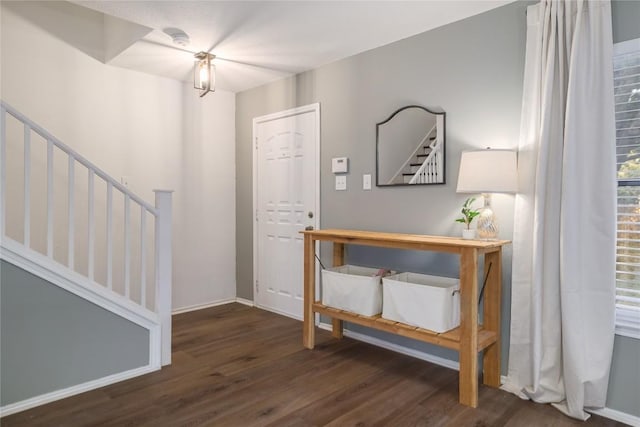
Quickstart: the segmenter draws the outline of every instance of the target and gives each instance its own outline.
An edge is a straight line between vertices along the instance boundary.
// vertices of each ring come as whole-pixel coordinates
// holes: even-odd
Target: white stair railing
[[[417,184],[440,183],[444,182],[443,142],[443,134],[438,132],[435,140],[430,144],[431,151],[409,182],[409,184]],[[436,129],[444,129],[444,119],[443,115],[438,115],[436,118]]]
[[[72,271],[74,275],[81,274],[86,280],[86,286],[101,287],[100,293],[130,308],[137,307],[138,313],[161,324],[161,338],[162,366],[171,362],[171,251],[172,191],[155,190],[155,207],[148,203],[38,125],[6,103],[0,102],[0,236],[4,244],[21,245],[28,251],[38,251],[31,243],[38,236],[46,242],[40,254]],[[46,143],[46,161],[41,162],[46,171],[46,203],[38,205],[46,212],[36,212],[32,203],[36,199],[32,193],[33,155],[34,135]],[[7,164],[15,166],[14,159],[7,159],[8,138],[12,145],[12,153],[19,152],[19,144],[23,145],[22,198],[22,218],[15,214],[20,203],[19,197],[8,199]],[[54,207],[55,198],[64,187],[55,182],[63,179],[65,174],[67,199],[66,210],[66,237],[55,241],[58,230],[54,224],[54,212],[58,215],[61,210]],[[96,255],[96,206],[99,202],[106,205],[106,227],[103,244],[106,248],[106,257],[98,259]],[[78,271],[76,241],[86,234],[86,273]],[[76,211],[76,199],[79,195],[87,199],[86,229],[78,230],[78,220],[82,214]],[[87,170],[86,194],[78,194],[76,172],[83,167]],[[122,266],[114,266],[114,256],[118,255],[113,236],[121,237],[123,249]],[[114,215],[114,194],[124,201],[124,218],[119,218]],[[37,213],[46,218],[44,230],[32,231],[32,220]],[[64,172],[55,168],[54,151],[66,156]],[[103,180],[107,190],[96,197],[96,180]],[[96,277],[96,260],[106,276],[101,284]],[[132,239],[137,239],[138,259],[132,255]],[[8,207],[14,208],[10,228],[7,223]],[[140,217],[134,225],[130,214],[139,209]],[[66,247],[66,263],[61,261],[60,246]],[[19,189],[11,185],[11,196],[19,195]],[[8,134],[8,119],[12,121],[11,139]],[[116,224],[122,224],[122,233],[117,233]],[[116,272],[121,281],[117,287],[115,283]],[[137,274],[132,282],[134,262]],[[148,252],[152,240],[154,253]],[[149,221],[154,221],[154,226],[149,226]],[[16,132],[20,125],[23,132]],[[149,298],[149,292],[153,292],[153,298]]]
[[[439,138],[430,145],[431,151],[409,182],[409,184],[416,184],[435,183],[442,182],[442,159],[441,149],[442,145]]]

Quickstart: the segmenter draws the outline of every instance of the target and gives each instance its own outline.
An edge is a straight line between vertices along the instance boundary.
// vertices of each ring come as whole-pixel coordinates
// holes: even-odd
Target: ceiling
[[[105,46],[116,46],[104,54],[104,60],[109,64],[184,81],[190,81],[194,51],[209,51],[216,55],[217,88],[237,92],[304,71],[432,29],[495,8],[514,0],[375,1],[87,1],[81,0],[74,3],[105,15],[105,22],[112,22],[110,31],[105,31]],[[190,38],[190,44],[182,47],[173,44],[170,37],[161,30],[171,27],[182,29]]]

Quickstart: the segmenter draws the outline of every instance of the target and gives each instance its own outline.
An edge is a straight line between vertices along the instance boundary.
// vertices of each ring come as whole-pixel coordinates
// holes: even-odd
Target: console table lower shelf
[[[414,339],[458,351],[460,350],[461,332],[459,327],[443,333],[439,333],[429,330],[382,318],[380,315],[372,316],[365,316],[324,305],[318,301],[313,304],[313,312],[325,315],[332,318],[341,320]],[[485,330],[480,324],[478,331],[478,339],[477,352],[481,351],[488,347],[497,341],[497,333]]]

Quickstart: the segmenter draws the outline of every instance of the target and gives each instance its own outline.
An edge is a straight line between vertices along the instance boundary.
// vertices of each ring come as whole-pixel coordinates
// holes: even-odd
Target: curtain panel
[[[579,419],[588,419],[585,408],[605,406],[615,327],[616,176],[611,14],[610,1],[543,1],[527,10],[527,36],[521,128],[519,146],[519,193],[516,198],[513,244],[511,330],[508,377],[503,388],[522,397],[543,403],[552,403],[566,414]]]

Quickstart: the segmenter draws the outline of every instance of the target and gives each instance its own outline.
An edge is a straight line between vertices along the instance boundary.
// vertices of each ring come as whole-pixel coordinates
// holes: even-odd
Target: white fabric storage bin
[[[348,265],[343,265],[322,270],[322,301],[324,305],[367,316],[372,316],[382,313],[382,292],[381,277],[377,274],[380,269]]]
[[[459,279],[413,273],[402,273],[383,278],[383,318],[434,331],[440,333],[458,327],[460,322],[460,310]]]

